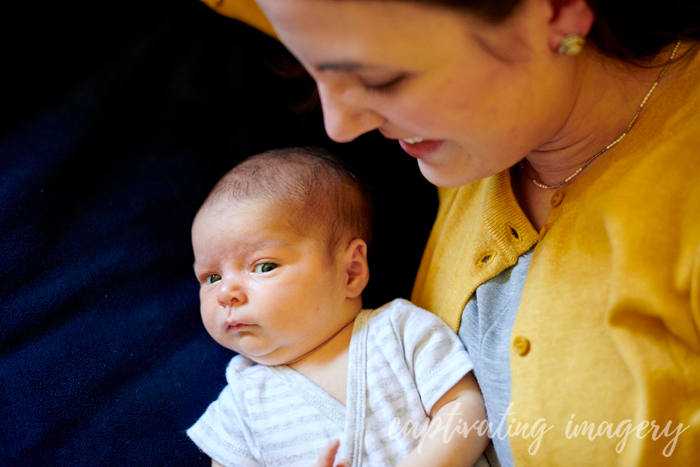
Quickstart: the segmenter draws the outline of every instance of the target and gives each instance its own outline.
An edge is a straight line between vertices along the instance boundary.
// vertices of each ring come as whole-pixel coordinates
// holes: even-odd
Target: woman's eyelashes
[[[405,76],[401,75],[393,78],[382,82],[372,83],[364,81],[361,83],[365,90],[373,92],[383,93],[387,93],[392,91],[396,89],[400,83],[404,80]]]
[[[260,263],[262,264],[257,264],[254,269],[254,273],[262,274],[270,272],[277,268],[278,265],[274,263]]]

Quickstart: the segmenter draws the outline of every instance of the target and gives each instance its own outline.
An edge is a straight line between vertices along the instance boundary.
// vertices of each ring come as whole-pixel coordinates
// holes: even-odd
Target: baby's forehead
[[[233,197],[225,195],[221,195],[214,198],[209,198],[199,212],[204,216],[238,216],[242,217],[249,214],[259,214],[267,217],[271,220],[286,221],[290,221],[293,217],[298,208],[291,200],[281,198],[237,197]]]
[[[217,199],[209,199],[200,211],[195,222],[201,218],[201,223],[209,223],[220,218],[232,219],[234,224],[236,219],[248,219],[255,217],[264,221],[255,223],[257,232],[250,232],[251,236],[263,233],[267,230],[287,229],[303,237],[317,238],[323,237],[323,233],[329,226],[325,225],[323,220],[313,216],[299,203],[285,199],[267,199],[249,198],[237,199],[221,197]]]

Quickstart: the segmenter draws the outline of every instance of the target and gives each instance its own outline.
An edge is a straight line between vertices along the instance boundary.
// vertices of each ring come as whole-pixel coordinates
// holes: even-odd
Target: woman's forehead
[[[400,62],[412,55],[430,55],[448,50],[455,41],[462,40],[470,18],[464,13],[416,2],[374,1],[369,0],[257,0],[271,22],[282,42],[308,67],[316,69],[340,69],[350,71],[369,66],[387,66],[387,59],[394,57]]]

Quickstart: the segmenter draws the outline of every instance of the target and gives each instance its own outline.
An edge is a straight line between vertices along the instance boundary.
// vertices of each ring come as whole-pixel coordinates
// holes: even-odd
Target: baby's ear
[[[349,243],[343,256],[344,260],[345,271],[347,275],[347,298],[353,299],[359,297],[369,281],[369,271],[367,257],[367,246],[364,240],[360,239],[354,239]]]

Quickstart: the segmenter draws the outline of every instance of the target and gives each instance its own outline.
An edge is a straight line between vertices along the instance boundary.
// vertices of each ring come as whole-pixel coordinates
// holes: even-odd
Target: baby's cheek
[[[206,330],[214,339],[218,341],[217,331],[219,327],[216,321],[216,315],[210,311],[203,305],[200,310],[202,321]]]

